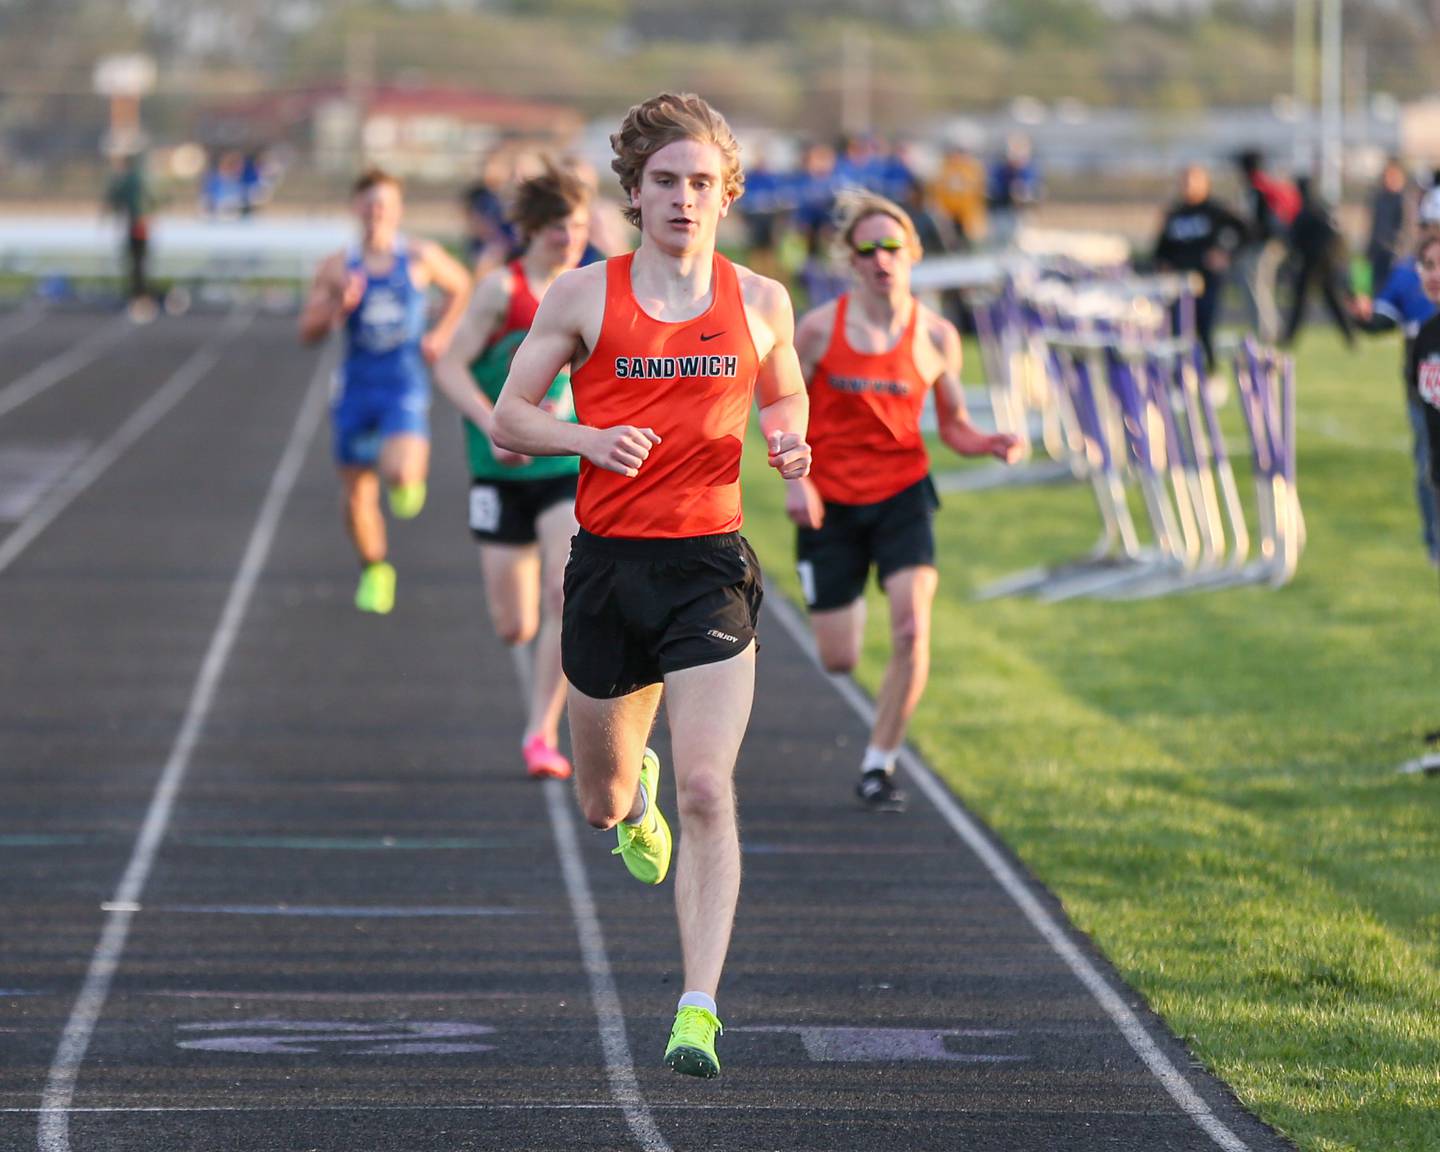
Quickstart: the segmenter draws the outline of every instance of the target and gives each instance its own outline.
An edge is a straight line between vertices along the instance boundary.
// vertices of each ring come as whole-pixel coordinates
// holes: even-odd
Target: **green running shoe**
[[[717,1033],[723,1034],[723,1026],[716,1015],[704,1008],[686,1006],[678,1010],[665,1056],[665,1063],[673,1070],[682,1074],[711,1079],[719,1075],[720,1064],[713,1045]]]
[[[408,484],[393,485],[388,488],[388,495],[390,510],[397,519],[409,520],[415,518],[422,511],[427,495],[427,486],[424,481]]]
[[[641,779],[650,798],[644,823],[639,826],[621,822],[617,827],[618,847],[611,852],[621,856],[632,875],[642,882],[651,885],[659,885],[668,873],[672,852],[672,838],[670,829],[658,806],[658,790],[660,767],[658,756],[647,747],[643,755]]]
[[[355,596],[355,604],[358,610],[384,615],[391,612],[395,603],[396,571],[388,562],[381,561],[367,566],[363,569]]]

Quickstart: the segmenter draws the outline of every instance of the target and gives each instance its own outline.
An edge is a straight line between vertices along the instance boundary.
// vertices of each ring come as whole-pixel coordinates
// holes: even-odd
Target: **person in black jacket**
[[[1241,218],[1224,205],[1212,198],[1210,175],[1204,167],[1192,164],[1186,167],[1181,177],[1181,198],[1167,210],[1155,247],[1154,262],[1158,270],[1195,273],[1201,278],[1201,290],[1195,301],[1196,331],[1204,353],[1207,370],[1214,372],[1213,331],[1226,272],[1246,236],[1247,226]]]
[[[1318,285],[1325,303],[1347,344],[1353,348],[1355,340],[1352,323],[1346,303],[1341,299],[1341,288],[1349,297],[1350,291],[1345,242],[1329,206],[1319,196],[1308,177],[1301,177],[1295,181],[1301,195],[1301,207],[1291,227],[1290,245],[1300,264],[1295,276],[1293,298],[1282,344],[1288,346],[1293,343],[1303,322],[1305,310],[1312,286]]]
[[[1366,249],[1366,257],[1371,273],[1371,294],[1378,294],[1385,284],[1394,262],[1406,225],[1406,204],[1409,182],[1405,168],[1398,157],[1392,157],[1387,160],[1379,183],[1371,196],[1371,227]]]

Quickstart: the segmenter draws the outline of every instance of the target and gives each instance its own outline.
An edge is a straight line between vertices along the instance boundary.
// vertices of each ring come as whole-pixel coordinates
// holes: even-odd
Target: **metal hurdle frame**
[[[977,599],[1031,593],[1051,603],[1081,596],[1134,599],[1256,583],[1279,587],[1293,580],[1306,537],[1296,481],[1295,388],[1294,361],[1247,338],[1231,345],[1235,385],[1250,444],[1257,511],[1256,529],[1252,532],[1193,331],[1193,278],[1111,276],[1080,291],[1052,280],[1031,283],[1020,305],[1033,361],[1044,363],[1052,402],[1047,407],[1071,468],[1091,483],[1102,525],[1101,541],[1082,558],[1019,572],[979,590]],[[1127,501],[1127,479],[1133,479],[1142,499],[1152,542],[1143,546]],[[1157,335],[1160,308],[1166,316],[1178,305],[1178,335]],[[1104,318],[1076,323],[1065,319],[1067,312]]]
[[[1048,359],[1058,386],[1065,390],[1083,442],[1083,455],[1078,465],[1091,487],[1102,526],[1101,537],[1089,552],[1070,561],[1024,570],[979,589],[975,598],[982,600],[1033,593],[1044,596],[1080,583],[1128,575],[1153,559],[1143,550],[1127,500],[1124,477],[1112,446],[1105,400],[1095,379],[1097,364],[1093,354],[1104,347],[1102,341],[1076,333],[1055,332],[1046,341]]]
[[[978,599],[1033,593],[1046,600],[1061,600],[1118,587],[1186,567],[1194,518],[1177,517],[1155,467],[1158,460],[1168,464],[1169,452],[1156,452],[1170,432],[1157,419],[1153,406],[1107,349],[1123,346],[1138,352],[1166,312],[1154,306],[1156,294],[1169,306],[1171,296],[1184,292],[1189,282],[1182,277],[1138,278],[1121,275],[1091,284],[1078,292],[1072,285],[1049,281],[1034,285],[1026,305],[1035,357],[1047,364],[1056,421],[1073,470],[1091,483],[1103,531],[1095,548],[1080,558],[1013,574],[979,590]],[[1142,476],[1141,491],[1156,543],[1143,548],[1127,499],[1122,453],[1132,461]]]
[[[1252,580],[1278,587],[1290,582],[1296,573],[1306,537],[1296,481],[1295,373],[1293,359],[1261,346],[1253,339],[1244,340],[1235,361],[1236,383],[1252,444],[1257,499],[1260,559],[1250,566]]]
[[[1116,454],[1124,452],[1140,493],[1153,542],[1149,547],[1137,547],[1128,553],[1128,563],[1051,582],[1035,590],[1040,600],[1058,602],[1082,596],[1100,596],[1159,580],[1174,580],[1191,569],[1199,555],[1198,535],[1182,482],[1174,502],[1166,482],[1178,453],[1173,443],[1173,419],[1167,423],[1149,388],[1144,359],[1147,344],[1119,333],[1081,341],[1078,346],[1097,371],[1103,372],[1109,396]],[[1125,513],[1129,510],[1123,471],[1117,470],[1116,500],[1125,502]]]

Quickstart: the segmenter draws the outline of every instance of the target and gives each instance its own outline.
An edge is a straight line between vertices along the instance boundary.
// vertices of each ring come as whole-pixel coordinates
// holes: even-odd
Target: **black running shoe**
[[[868,810],[878,812],[897,812],[905,810],[906,795],[894,782],[893,777],[883,770],[872,770],[864,773],[856,786],[856,793],[862,804]]]

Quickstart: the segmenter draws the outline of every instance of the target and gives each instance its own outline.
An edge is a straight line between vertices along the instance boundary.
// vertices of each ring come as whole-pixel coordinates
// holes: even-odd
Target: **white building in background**
[[[1049,106],[1034,100],[1016,100],[1002,113],[953,117],[931,126],[937,139],[964,139],[978,152],[997,153],[1011,134],[1028,135],[1044,173],[1056,176],[1170,177],[1186,163],[1201,162],[1218,170],[1231,164],[1240,150],[1259,149],[1278,171],[1294,169],[1297,155],[1318,154],[1319,117],[1313,109],[1308,119],[1285,101],[1262,107],[1218,108],[1189,114],[1131,109],[1091,108],[1072,100]],[[1401,151],[1418,164],[1440,158],[1440,102],[1402,107],[1377,96],[1363,114],[1350,113],[1343,124],[1348,177],[1367,181],[1377,172],[1385,156]],[[1424,137],[1407,126],[1417,117],[1435,122],[1426,148],[1420,147]]]

